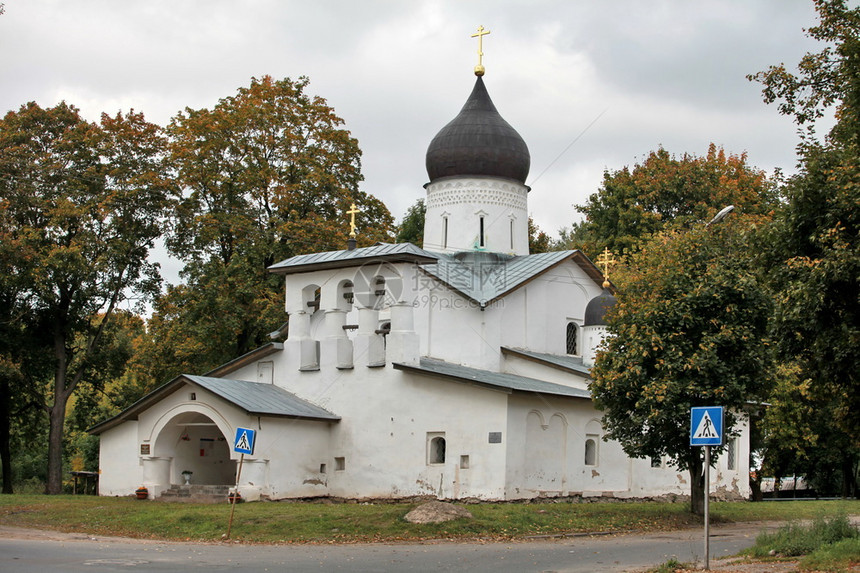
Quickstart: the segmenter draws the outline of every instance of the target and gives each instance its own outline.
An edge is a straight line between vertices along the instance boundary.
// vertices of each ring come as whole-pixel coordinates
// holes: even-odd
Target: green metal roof
[[[253,415],[288,417],[335,421],[341,418],[273,384],[189,375],[183,375],[184,378],[223,398]]]
[[[120,413],[88,429],[88,433],[99,434],[125,421],[138,419],[139,414],[167,396],[178,390],[184,385],[189,383],[209,391],[252,415],[279,417],[325,421],[339,421],[340,417],[297,396],[281,388],[271,384],[202,376],[180,375],[142,398]]]
[[[488,371],[455,364],[431,358],[421,358],[418,365],[395,363],[393,367],[400,370],[442,377],[462,382],[475,384],[510,393],[514,391],[544,394],[567,397],[587,399],[592,398],[589,391],[508,373]]]
[[[582,358],[578,356],[547,354],[518,348],[501,347],[503,354],[511,354],[519,356],[526,359],[545,364],[587,377],[590,377],[590,369],[583,365]]]
[[[439,254],[436,263],[423,265],[422,270],[466,297],[482,305],[488,304],[527,283],[532,279],[564,261],[572,259],[599,285],[602,281],[602,274],[584,254],[577,250],[569,250],[527,255],[515,256],[476,251],[472,252],[458,253],[454,255]]]
[[[280,274],[289,274],[335,268],[344,268],[358,266],[375,262],[409,262],[418,264],[435,262],[437,255],[428,252],[410,243],[387,244],[383,243],[371,247],[359,248],[352,250],[330,251],[295,256],[268,267],[269,272]]]

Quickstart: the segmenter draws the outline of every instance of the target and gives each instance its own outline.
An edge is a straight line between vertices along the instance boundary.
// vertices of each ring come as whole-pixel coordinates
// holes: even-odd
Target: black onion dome
[[[616,305],[616,297],[605,287],[602,293],[596,297],[590,300],[586,307],[584,321],[584,326],[589,326],[606,325],[605,317],[607,312]]]
[[[503,119],[497,111],[485,87],[482,77],[478,77],[473,90],[459,114],[437,133],[431,142],[426,155],[426,168],[431,182],[440,178],[454,176],[492,176],[512,179],[524,184],[530,169],[530,156],[526,143],[515,129]]]

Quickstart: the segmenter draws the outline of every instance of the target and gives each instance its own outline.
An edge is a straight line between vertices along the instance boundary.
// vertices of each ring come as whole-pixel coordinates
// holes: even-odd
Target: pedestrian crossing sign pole
[[[238,427],[236,431],[236,435],[234,441],[234,452],[240,453],[240,457],[236,479],[236,486],[233,495],[230,496],[231,510],[226,537],[229,540],[231,532],[236,500],[239,496],[239,492],[238,488],[245,454],[253,455],[256,439],[256,430]]]
[[[710,452],[711,446],[722,446],[725,442],[724,419],[724,407],[718,406],[716,407],[691,407],[691,416],[690,446],[705,446],[704,467],[704,569],[709,571],[709,486]]]

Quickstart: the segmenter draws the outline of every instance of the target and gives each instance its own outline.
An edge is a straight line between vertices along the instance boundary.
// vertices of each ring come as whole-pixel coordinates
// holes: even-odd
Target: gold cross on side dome
[[[603,267],[604,282],[602,286],[607,289],[610,285],[609,278],[609,272],[610,266],[617,263],[609,249],[605,248],[603,252],[598,256],[597,261],[598,265]]]
[[[361,212],[353,202],[350,209],[350,210],[346,211],[346,214],[350,215],[350,238],[356,238],[356,232],[355,215]]]
[[[477,32],[471,35],[472,39],[473,38],[477,37],[479,42],[478,47],[478,65],[474,67],[474,72],[476,76],[483,76],[485,72],[485,68],[482,64],[483,51],[482,50],[482,39],[484,35],[490,34],[490,30],[485,30],[482,25],[477,28]]]

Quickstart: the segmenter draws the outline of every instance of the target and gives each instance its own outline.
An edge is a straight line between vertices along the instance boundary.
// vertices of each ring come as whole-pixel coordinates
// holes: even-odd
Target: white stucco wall
[[[588,400],[516,394],[509,398],[508,434],[512,437],[508,445],[509,451],[507,473],[507,498],[512,499],[545,496],[592,495],[596,492],[611,492],[615,495],[628,491],[629,461],[617,443],[597,441],[596,465],[585,466],[585,441],[590,434],[602,435],[599,425],[600,415]],[[553,463],[544,466],[540,457],[533,456],[534,451],[541,451],[545,460]],[[547,474],[546,467],[553,467],[552,471]]]
[[[566,328],[569,321],[581,326],[584,316],[584,309],[590,299],[600,294],[600,289],[577,264],[567,261],[544,273],[504,298],[501,345],[560,355],[566,353]]]
[[[121,496],[132,495],[137,488],[142,484],[141,466],[137,448],[138,428],[138,421],[132,420],[122,423],[100,435],[99,468],[100,472],[99,481],[99,494],[106,496]]]
[[[661,467],[651,467],[651,460],[628,458],[616,441],[603,441],[603,433],[599,422],[601,415],[587,400],[567,400],[518,394],[511,396],[508,423],[508,451],[506,497],[510,499],[575,495],[632,498],[657,497],[665,494],[690,495],[689,472],[677,470],[664,459]],[[742,436],[737,441],[735,470],[727,470],[727,458],[724,453],[711,471],[711,491],[733,498],[749,497],[748,477],[748,428],[745,421],[737,427]],[[599,437],[595,462],[592,466],[585,463],[585,441],[594,435]]]
[[[420,354],[458,364],[498,371],[503,363],[499,347],[507,346],[563,355],[566,350],[566,329],[569,321],[581,326],[585,307],[588,301],[601,292],[600,287],[593,282],[577,264],[567,261],[550,270],[482,310],[476,303],[438,283],[433,284],[432,291],[416,294],[415,315],[416,332],[420,335]]]
[[[286,497],[311,497],[327,495],[327,484],[334,468],[330,456],[331,428],[338,423],[317,421],[277,418],[264,418],[252,428],[258,431],[255,455],[249,458],[261,462],[255,473],[244,474],[241,481],[244,495],[252,490],[275,499]],[[325,472],[321,471],[321,464],[326,464]]]
[[[301,372],[292,370],[287,350],[262,359],[273,363],[273,377],[275,384],[342,417],[341,421],[331,425],[328,439],[308,442],[308,447],[289,455],[284,451],[269,456],[269,496],[304,497],[323,495],[353,498],[402,497],[440,494],[445,498],[475,497],[485,499],[498,499],[504,495],[505,448],[503,444],[488,444],[489,432],[506,432],[507,393],[395,370],[389,366],[382,368],[358,367],[346,370],[330,368]],[[428,434],[444,434],[447,447],[445,463],[440,465],[427,463]],[[226,377],[248,380],[256,380],[257,364],[251,363],[230,373]],[[275,472],[276,457],[305,467],[288,480],[283,477],[292,470],[286,466]],[[468,456],[468,468],[461,468],[461,456]],[[335,458],[343,458],[344,470],[338,470]],[[325,475],[320,472],[320,464],[325,464]],[[271,420],[263,424],[271,428]]]
[[[489,499],[501,497],[503,490],[505,448],[487,444],[488,432],[505,432],[505,393],[398,371],[391,368],[357,368],[353,370],[304,372],[293,375],[278,371],[276,366],[275,375],[279,385],[343,417],[342,421],[331,426],[327,455],[313,455],[311,468],[326,463],[326,492],[316,493],[349,498],[399,497],[419,495],[438,495],[441,489],[443,497],[475,497]],[[427,451],[428,435],[444,434],[447,446],[445,464],[428,464]],[[460,468],[461,458],[469,455],[469,468]],[[343,458],[344,470],[338,470],[335,458]],[[272,479],[273,495],[277,497],[280,490]]]
[[[500,360],[499,349],[501,338],[501,314],[499,310],[504,301],[495,304],[482,311],[478,305],[446,287],[439,285],[431,295],[431,301],[426,307],[423,302],[416,308],[416,326],[420,339],[420,354],[454,363],[483,369],[498,370]]]

